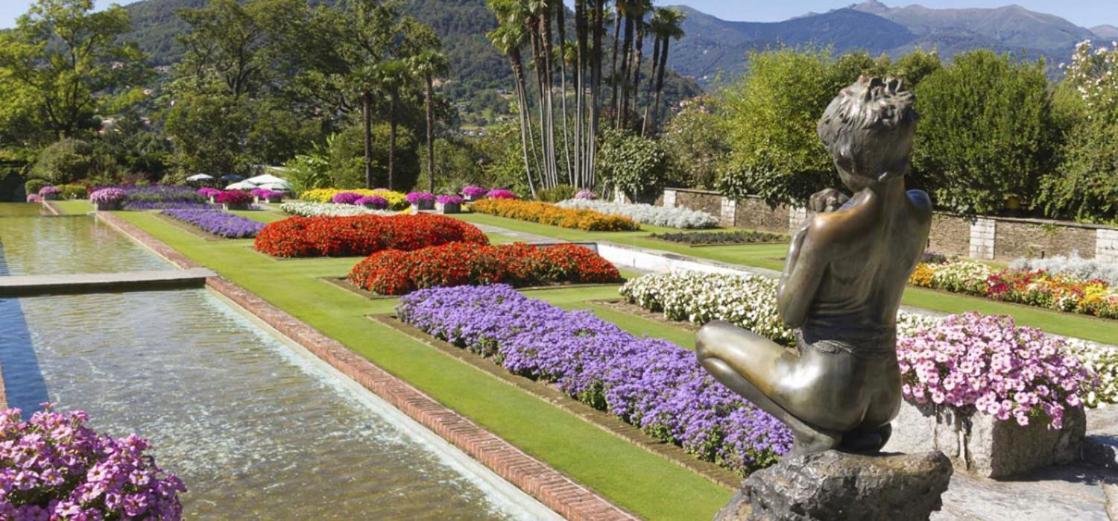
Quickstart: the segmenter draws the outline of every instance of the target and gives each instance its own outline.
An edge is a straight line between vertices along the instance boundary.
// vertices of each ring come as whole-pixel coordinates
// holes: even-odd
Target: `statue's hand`
[[[831,188],[828,188],[815,193],[809,198],[808,209],[813,212],[819,213],[832,212],[837,210],[850,199],[848,196],[839,190]]]

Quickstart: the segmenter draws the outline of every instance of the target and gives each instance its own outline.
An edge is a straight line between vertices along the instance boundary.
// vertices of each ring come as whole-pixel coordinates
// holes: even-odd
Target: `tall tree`
[[[661,105],[661,97],[669,55],[669,45],[671,40],[677,40],[683,37],[682,23],[685,17],[682,11],[672,8],[660,8],[655,10],[650,26],[650,30],[654,35],[659,44],[658,55],[655,60],[655,93],[650,114],[651,122],[647,127],[650,132],[655,132],[657,128],[656,124]]]
[[[29,112],[58,139],[76,136],[97,126],[94,116],[102,109],[109,106],[130,87],[137,90],[150,73],[143,56],[134,43],[122,43],[119,38],[131,28],[128,12],[117,6],[95,13],[93,0],[38,0],[17,22],[17,27],[11,31],[0,32],[0,71],[5,81],[24,93],[22,101],[31,105]]]
[[[422,79],[424,91],[424,99],[427,159],[426,166],[429,184],[428,189],[431,193],[435,191],[435,174],[434,169],[435,157],[434,144],[435,124],[433,107],[434,97],[434,79],[446,73],[448,69],[448,63],[445,54],[436,50],[428,49],[412,58],[412,68],[418,77]]]
[[[535,156],[535,146],[528,115],[529,107],[526,80],[521,52],[521,48],[527,38],[523,26],[523,20],[526,14],[525,6],[517,0],[488,0],[489,7],[497,17],[498,27],[486,35],[499,51],[505,55],[513,72],[525,173],[530,192],[535,198],[536,192],[530,155]]]

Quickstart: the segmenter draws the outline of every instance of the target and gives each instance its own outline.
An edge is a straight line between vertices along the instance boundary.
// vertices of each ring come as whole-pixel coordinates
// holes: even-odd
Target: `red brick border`
[[[385,371],[309,325],[268,303],[253,293],[219,276],[207,278],[207,286],[223,295],[405,413],[505,479],[564,517],[573,520],[634,520],[638,518],[617,506],[461,415],[447,408],[409,384]],[[195,263],[161,241],[110,213],[98,212],[97,217],[182,268],[199,267]]]

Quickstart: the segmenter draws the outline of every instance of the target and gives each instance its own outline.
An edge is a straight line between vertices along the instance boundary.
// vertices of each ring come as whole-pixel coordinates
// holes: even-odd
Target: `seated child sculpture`
[[[834,448],[858,452],[877,452],[887,441],[901,401],[901,383],[895,348],[895,319],[906,281],[921,256],[928,238],[932,212],[930,200],[922,190],[905,191],[904,176],[909,172],[915,126],[914,97],[895,80],[863,77],[840,93],[830,104],[818,124],[819,136],[831,154],[844,185],[854,193],[851,198],[832,188],[815,194],[809,203],[812,213],[793,238],[778,292],[778,311],[786,326],[797,328],[797,347],[788,349],[754,333],[721,321],[708,323],[697,333],[698,360],[723,384],[788,425],[794,433],[794,454],[812,453]]]

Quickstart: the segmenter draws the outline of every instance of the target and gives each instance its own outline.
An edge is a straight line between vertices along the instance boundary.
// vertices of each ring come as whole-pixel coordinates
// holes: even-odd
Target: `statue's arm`
[[[795,328],[803,324],[822,278],[826,265],[826,261],[821,252],[810,221],[797,232],[792,241],[777,296],[778,312],[786,326]]]

